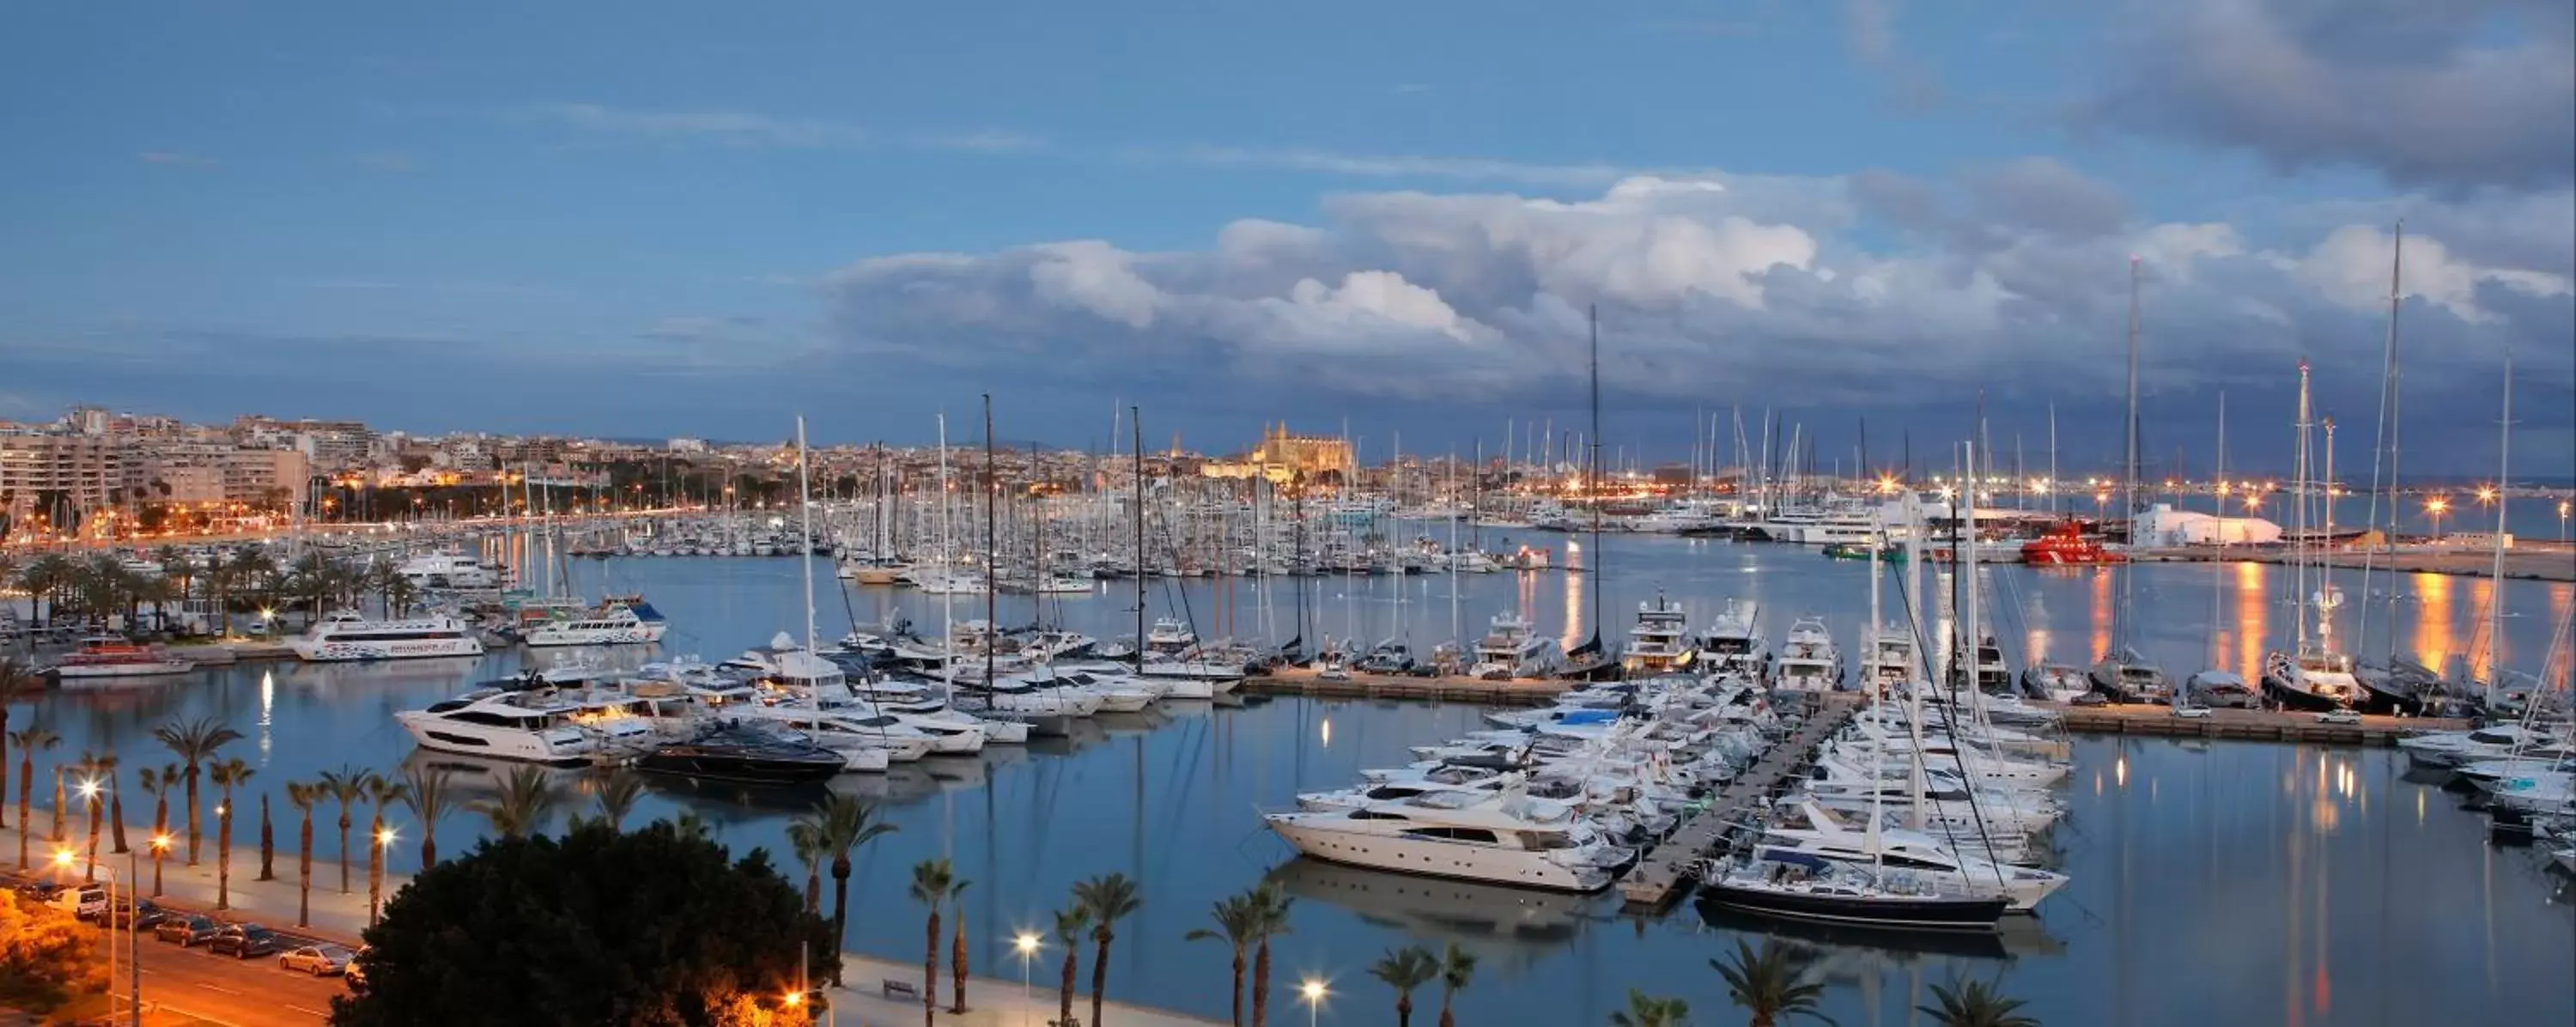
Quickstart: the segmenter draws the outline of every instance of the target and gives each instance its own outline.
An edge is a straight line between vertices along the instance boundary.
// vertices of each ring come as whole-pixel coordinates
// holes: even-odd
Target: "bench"
[[[883,995],[888,998],[900,998],[918,1000],[921,996],[917,987],[905,981],[894,979],[882,979],[881,984]]]

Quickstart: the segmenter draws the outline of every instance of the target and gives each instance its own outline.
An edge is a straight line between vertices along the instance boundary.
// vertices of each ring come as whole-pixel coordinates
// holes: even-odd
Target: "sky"
[[[219,421],[239,413],[364,418],[384,429],[777,439],[802,412],[820,441],[929,440],[943,411],[970,437],[991,393],[1001,437],[1104,447],[1118,407],[1139,406],[1150,444],[1237,449],[1269,422],[1359,436],[1364,455],[1500,449],[1509,424],[1584,430],[1588,312],[1598,310],[1604,446],[1649,460],[1687,458],[1698,424],[1758,445],[1766,417],[1796,428],[1821,463],[1937,465],[1972,432],[2036,468],[2049,453],[2086,468],[2120,459],[2133,279],[2143,449],[2149,469],[2203,471],[2216,455],[2222,393],[2231,465],[2287,469],[2301,360],[2346,469],[2368,463],[2380,437],[2393,227],[2404,219],[2397,431],[2410,472],[2491,475],[2510,353],[2516,478],[2576,475],[2576,7],[2565,0],[1811,0],[1634,0],[1583,5],[1495,0],[713,5],[632,0],[609,3],[19,5],[0,41],[0,417],[48,417],[77,401]]]

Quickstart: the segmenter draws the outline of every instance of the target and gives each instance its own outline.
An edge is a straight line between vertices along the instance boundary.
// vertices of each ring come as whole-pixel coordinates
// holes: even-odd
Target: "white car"
[[[302,946],[281,954],[279,958],[281,967],[289,971],[309,973],[317,977],[346,973],[354,955],[350,950],[338,945],[323,944]]]
[[[2188,719],[2202,719],[2211,716],[2213,710],[2209,707],[2195,702],[2172,708],[2172,716]]]
[[[2320,713],[2315,716],[2315,722],[2322,724],[2349,725],[2359,725],[2363,723],[2362,714],[2350,709],[2339,709]]]

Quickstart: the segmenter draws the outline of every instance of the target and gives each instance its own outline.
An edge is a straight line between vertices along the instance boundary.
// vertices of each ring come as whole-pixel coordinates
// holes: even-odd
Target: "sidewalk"
[[[248,846],[237,841],[232,860],[231,907],[224,918],[250,920],[283,932],[310,935],[356,947],[368,914],[364,859],[352,862],[349,895],[338,892],[338,863],[316,851],[310,925],[297,928],[297,852],[287,831],[275,857],[276,881],[256,881],[259,859],[254,821]],[[1042,1027],[1057,1016],[1056,972],[1062,952],[1052,949],[1053,959],[1041,959],[1030,1001],[1023,1004],[1021,982],[969,976],[969,1013],[955,1017],[945,1012],[952,980],[942,960],[939,1023],[967,1027]],[[834,990],[835,1027],[909,1027],[923,1018],[919,997],[886,999],[881,986],[888,979],[919,987],[923,965],[844,953],[844,988]],[[173,832],[180,840],[163,867],[163,900],[169,904],[213,911],[218,886],[212,837],[204,840],[199,867],[185,866],[183,829]],[[17,870],[18,827],[0,829],[0,872],[51,879],[50,813],[41,806],[33,810],[37,833],[30,843],[30,869]],[[1111,1001],[1103,1009],[1109,1027],[1205,1027],[1222,1022]],[[127,893],[127,856],[110,854],[111,837],[101,834],[98,875],[103,883],[113,874],[120,897]],[[148,826],[128,829],[128,843],[136,846],[142,896],[151,897],[152,864],[142,844],[151,834]],[[1086,951],[1076,999],[1076,1016],[1088,1020],[1089,959]],[[85,856],[86,814],[65,824],[78,859]],[[387,902],[408,880],[407,876],[387,874],[382,889]],[[316,850],[333,844],[317,829]],[[78,880],[84,863],[76,863],[67,880]]]

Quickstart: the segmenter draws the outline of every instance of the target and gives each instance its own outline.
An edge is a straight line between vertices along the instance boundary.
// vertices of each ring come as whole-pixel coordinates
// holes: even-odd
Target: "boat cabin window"
[[[1382,786],[1368,792],[1366,797],[1376,800],[1404,799],[1423,793],[1424,789],[1410,786]]]
[[[1385,820],[1402,821],[1410,819],[1400,814],[1382,812],[1371,810],[1364,809],[1352,811],[1348,815],[1349,819],[1358,820]]]
[[[1569,849],[1577,847],[1578,843],[1567,833],[1559,832],[1522,831],[1517,833],[1520,843],[1524,849],[1536,851]]]
[[[1448,827],[1422,827],[1405,832],[1410,836],[1434,840],[1454,841],[1474,844],[1495,845],[1499,840],[1492,830],[1478,828]]]

